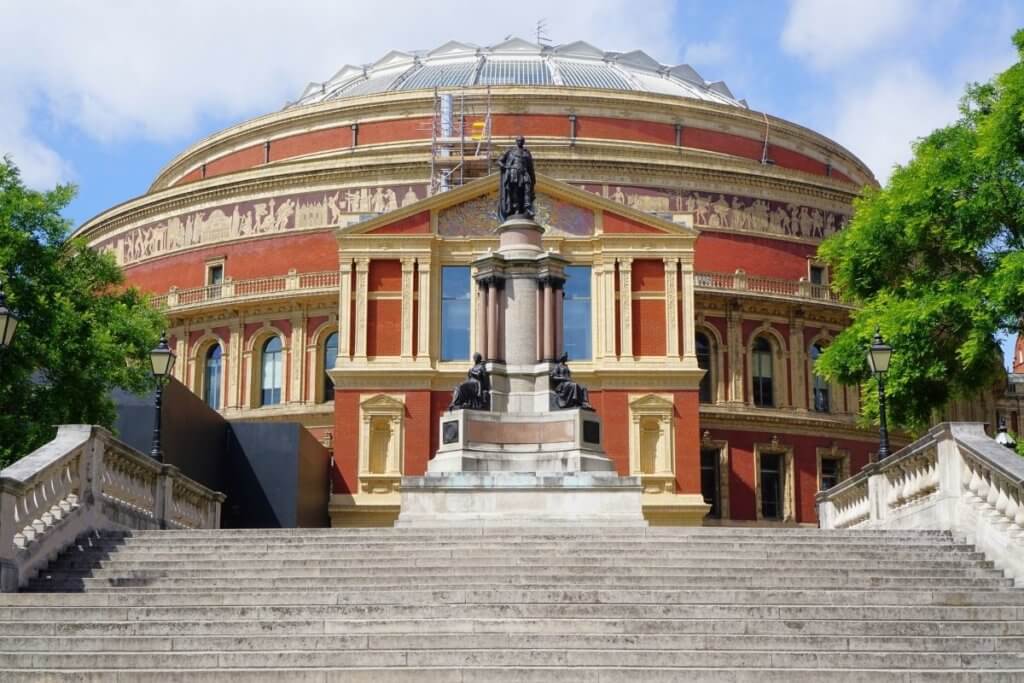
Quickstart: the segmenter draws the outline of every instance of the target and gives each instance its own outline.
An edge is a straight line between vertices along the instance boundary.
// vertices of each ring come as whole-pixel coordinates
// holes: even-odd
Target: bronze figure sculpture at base
[[[532,155],[526,147],[524,137],[519,135],[516,139],[516,146],[506,150],[498,160],[500,171],[498,216],[503,221],[513,216],[534,218],[535,176]]]
[[[456,409],[490,410],[490,386],[489,377],[481,354],[477,351],[473,357],[474,364],[467,373],[467,380],[458,385],[453,392],[452,399],[447,409],[449,411]]]
[[[589,403],[589,393],[586,387],[573,381],[567,364],[568,354],[564,352],[558,360],[557,364],[550,374],[551,383],[555,396],[558,409],[581,408],[589,410],[594,410]]]

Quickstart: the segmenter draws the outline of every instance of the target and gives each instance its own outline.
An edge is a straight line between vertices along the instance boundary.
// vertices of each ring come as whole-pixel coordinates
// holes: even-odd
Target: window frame
[[[438,361],[443,362],[463,362],[471,359],[473,350],[473,328],[474,322],[478,327],[486,322],[473,319],[474,307],[474,280],[472,267],[465,264],[452,263],[440,266],[438,303],[439,307],[438,326]],[[463,303],[465,307],[465,316],[467,323],[465,334],[466,353],[464,357],[457,354],[446,353],[446,344],[451,338],[446,336],[446,310],[452,310],[447,307],[447,302],[454,302]],[[445,297],[445,273],[457,270],[465,270],[467,287],[464,297],[451,298]]]
[[[776,350],[775,345],[768,335],[759,333],[754,336],[750,352],[750,361],[751,365],[749,375],[751,386],[751,402],[755,407],[764,408],[776,408],[778,403],[775,389],[776,377],[775,358]],[[754,374],[763,370],[763,358],[767,356],[767,367],[770,374],[767,376]],[[765,380],[767,380],[768,402],[764,401]],[[757,348],[758,344],[763,342],[766,348],[762,349]]]
[[[215,340],[201,351],[202,364],[201,368],[201,391],[200,396],[206,405],[218,411],[223,405],[224,393],[223,389],[224,379],[224,349],[219,340]],[[211,376],[209,372],[210,358],[215,349],[221,351],[217,359],[216,385],[217,393],[215,404],[210,404],[209,395],[211,383]]]
[[[566,282],[562,289],[563,298],[562,303],[563,308],[562,321],[562,337],[564,350],[569,353],[570,360],[581,361],[592,361],[594,357],[594,318],[593,314],[594,296],[593,265],[588,263],[566,265],[565,270]],[[572,335],[566,326],[570,317],[565,312],[570,301],[583,301],[586,301],[586,314],[584,318],[586,326],[587,354],[583,355],[569,352],[568,340],[575,338],[575,331]],[[587,297],[570,297],[568,284],[572,281],[571,270],[586,270],[586,277],[579,280],[586,283]]]
[[[281,334],[275,332],[258,341],[259,348],[258,361],[256,365],[258,381],[254,383],[257,408],[270,407],[282,405],[285,401],[284,380],[284,360],[286,348]],[[278,393],[276,402],[270,402],[266,401],[264,392],[269,390],[265,388],[266,382],[266,358],[268,354],[267,346],[276,340],[280,346],[280,349],[270,352],[278,355],[277,363],[279,371],[279,387],[269,389],[272,393],[275,389]]]

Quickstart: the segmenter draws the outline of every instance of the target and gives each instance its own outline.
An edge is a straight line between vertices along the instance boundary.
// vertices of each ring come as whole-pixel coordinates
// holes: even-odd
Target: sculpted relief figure
[[[478,352],[473,355],[474,364],[467,374],[467,379],[456,387],[447,410],[462,409],[490,410],[490,392],[489,377],[481,354]]]
[[[559,358],[557,364],[550,374],[551,386],[556,396],[557,407],[560,409],[579,408],[594,410],[589,403],[589,394],[586,388],[572,380],[571,372],[567,366],[568,353],[563,353]]]
[[[498,160],[500,172],[498,216],[503,221],[512,216],[518,215],[532,218],[534,214],[535,184],[535,175],[532,155],[526,147],[524,137],[519,135],[516,139],[516,146],[505,151]]]

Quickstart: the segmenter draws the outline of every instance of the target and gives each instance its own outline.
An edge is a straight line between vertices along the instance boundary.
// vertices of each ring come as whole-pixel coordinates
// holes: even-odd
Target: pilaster
[[[340,284],[338,317],[339,323],[339,345],[338,356],[347,360],[351,355],[352,322],[351,318],[352,304],[352,261],[348,258],[342,258],[339,267],[339,280]]]
[[[678,280],[679,258],[664,258],[664,267],[666,338],[666,356],[670,358],[678,358],[680,354],[679,342],[680,336],[680,328],[678,312]]]
[[[632,258],[617,258],[619,269],[619,295],[620,317],[620,356],[629,358],[633,357],[632,338],[632,305],[631,270]]]
[[[420,256],[417,260],[418,291],[417,322],[417,356],[430,358],[430,330],[432,306],[431,291],[431,275],[430,260]]]
[[[243,407],[242,397],[243,375],[243,340],[244,320],[240,313],[230,325],[226,364],[227,368],[226,387],[226,408],[239,409]]]
[[[683,356],[689,358],[696,358],[696,353],[695,343],[696,323],[694,263],[684,260],[681,264],[682,319],[680,323],[682,333]]]
[[[355,262],[356,282],[355,305],[354,340],[354,357],[361,360],[367,360],[367,314],[368,292],[368,258],[356,258]]]
[[[802,311],[796,310],[789,322],[789,373],[791,380],[791,403],[793,407],[805,410],[809,409],[808,396],[808,378],[805,372],[807,367],[806,352],[804,348],[804,321]]]
[[[729,370],[728,394],[727,401],[735,403],[743,403],[744,375],[744,365],[745,351],[742,341],[742,313],[737,302],[730,302],[727,314],[727,336],[726,343],[728,352]]]
[[[306,346],[305,342],[306,332],[306,315],[304,309],[293,312],[290,319],[291,327],[291,335],[289,353],[289,385],[288,402],[294,404],[304,403],[306,399],[303,380],[307,362]]]
[[[416,260],[412,257],[406,257],[401,259],[402,278],[401,283],[401,354],[402,360],[411,362],[413,358],[413,338],[416,331],[413,327],[414,269]]]

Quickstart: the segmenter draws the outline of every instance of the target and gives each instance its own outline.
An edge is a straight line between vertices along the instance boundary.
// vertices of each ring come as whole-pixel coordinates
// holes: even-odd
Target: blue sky
[[[497,42],[510,34],[532,39],[537,20],[544,18],[552,43],[585,40],[607,50],[643,49],[662,63],[691,63],[708,81],[723,80],[753,107],[826,133],[862,158],[884,182],[893,164],[908,160],[912,140],[956,118],[956,105],[966,83],[985,79],[1016,61],[1009,36],[1024,23],[1024,2],[1004,0],[728,0],[693,2],[665,0],[593,0],[555,3],[548,0],[520,0],[515,3],[455,0],[409,1],[187,0],[165,3],[119,0],[85,3],[74,0],[0,0],[0,42],[6,49],[0,67],[0,153],[11,154],[28,182],[38,188],[73,181],[81,191],[66,213],[77,224],[111,206],[142,194],[161,167],[191,142],[252,116],[273,111],[297,96],[308,82],[325,80],[345,63],[370,63],[391,49],[431,48],[451,39],[482,44]]]

